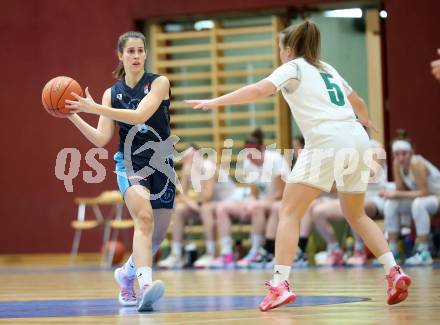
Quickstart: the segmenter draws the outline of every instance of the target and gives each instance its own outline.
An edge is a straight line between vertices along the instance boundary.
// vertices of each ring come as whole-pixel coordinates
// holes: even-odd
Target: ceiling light
[[[344,9],[336,10],[324,11],[324,16],[326,17],[339,18],[362,18],[362,10],[359,8],[353,8],[349,9]]]

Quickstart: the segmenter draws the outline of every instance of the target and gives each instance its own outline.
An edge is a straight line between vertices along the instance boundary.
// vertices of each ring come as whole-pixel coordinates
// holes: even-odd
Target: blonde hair
[[[302,23],[289,26],[280,33],[280,41],[284,48],[289,47],[294,51],[296,57],[302,57],[310,64],[321,70],[322,66],[320,59],[320,50],[321,44],[319,27],[312,22],[307,20]]]

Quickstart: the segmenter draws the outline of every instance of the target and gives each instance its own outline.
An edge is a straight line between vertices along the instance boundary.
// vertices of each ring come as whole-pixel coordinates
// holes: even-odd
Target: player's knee
[[[264,208],[261,202],[256,200],[257,201],[252,201],[248,203],[248,207],[250,211],[259,211],[263,209]]]
[[[215,211],[215,207],[211,204],[209,203],[205,203],[207,204],[202,204],[200,208],[200,211],[202,215],[205,215],[211,213],[213,211]]]
[[[142,209],[138,211],[133,215],[133,217],[134,223],[136,228],[144,230],[149,230],[150,232],[153,226],[153,217],[151,212],[146,209]]]
[[[295,214],[295,209],[293,206],[286,204],[288,205],[285,205],[280,208],[279,219],[281,221],[288,219],[293,218],[300,220],[302,217],[303,216],[299,216],[296,212]]]
[[[367,217],[364,211],[357,211],[359,212],[352,213],[348,213],[344,215],[344,216],[349,224],[354,227],[359,223],[361,222],[362,218]]]
[[[220,219],[227,217],[228,217],[229,212],[230,208],[230,203],[228,202],[219,202],[217,206],[215,211],[216,211],[217,218]]]

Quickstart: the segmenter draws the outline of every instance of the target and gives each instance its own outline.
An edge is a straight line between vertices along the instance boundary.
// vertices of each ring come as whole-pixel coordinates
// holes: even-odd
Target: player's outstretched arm
[[[98,147],[102,147],[106,145],[111,139],[113,135],[114,131],[114,122],[111,118],[100,116],[97,128],[92,127],[77,114],[74,114],[69,117],[69,119],[81,132],[88,140]],[[101,105],[111,107],[111,90],[107,89],[104,93]]]
[[[82,112],[104,116],[113,120],[133,125],[143,123],[149,119],[157,110],[164,99],[168,98],[170,85],[168,79],[162,76],[155,79],[151,86],[151,90],[140,102],[136,110],[126,109],[117,109],[98,104],[94,102],[87,87],[86,90],[86,97],[84,98],[76,94],[72,93],[77,100],[74,101],[66,100],[66,107],[74,110],[78,110]]]
[[[214,108],[219,106],[239,104],[243,104],[253,102],[259,99],[267,96],[276,92],[276,87],[270,82],[266,80],[261,80],[259,82],[242,87],[237,90],[222,96],[215,98],[207,100],[188,100],[184,101],[189,104],[195,109],[203,109],[205,110]]]
[[[360,123],[369,128],[370,128],[375,131],[378,132],[377,130],[372,123],[369,118],[368,109],[366,104],[362,98],[353,90],[347,97],[357,116]]]

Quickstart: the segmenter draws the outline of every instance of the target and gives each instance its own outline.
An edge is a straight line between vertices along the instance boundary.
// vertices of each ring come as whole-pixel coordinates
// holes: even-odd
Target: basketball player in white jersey
[[[248,85],[233,92],[214,99],[188,101],[194,108],[209,109],[225,105],[248,103],[281,90],[305,139],[305,146],[287,181],[283,196],[276,239],[274,275],[273,280],[266,283],[269,292],[259,307],[261,311],[266,311],[294,301],[297,297],[289,289],[289,278],[291,265],[298,243],[300,221],[311,202],[319,196],[322,191],[329,191],[335,181],[344,215],[352,227],[362,238],[370,250],[383,265],[388,283],[388,304],[396,304],[406,299],[411,279],[397,265],[385,239],[375,222],[366,216],[364,209],[364,203],[369,171],[362,158],[369,147],[369,138],[362,126],[371,127],[367,108],[364,102],[350,87],[332,66],[320,60],[320,33],[318,27],[312,22],[306,21],[300,24],[288,27],[281,33],[279,43],[281,60],[284,64],[275,70],[269,77],[254,84]],[[353,159],[338,159],[347,152],[361,155],[359,160]],[[321,153],[334,153],[322,159]],[[350,171],[346,176],[341,174]]]
[[[402,214],[410,215],[414,221],[417,235],[417,243],[414,255],[405,261],[406,264],[415,265],[428,265],[433,263],[429,248],[429,238],[431,221],[430,217],[436,213],[439,209],[440,187],[440,171],[431,163],[420,155],[415,155],[411,143],[406,139],[400,139],[393,142],[392,146],[393,156],[393,170],[396,187],[396,191],[386,191],[380,194],[386,199],[384,211],[385,219],[385,229],[388,233],[389,243],[392,252],[398,257],[398,247],[397,243],[400,231],[400,218]]]

